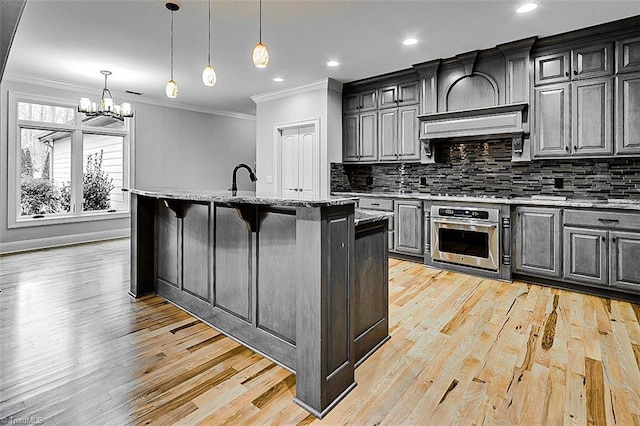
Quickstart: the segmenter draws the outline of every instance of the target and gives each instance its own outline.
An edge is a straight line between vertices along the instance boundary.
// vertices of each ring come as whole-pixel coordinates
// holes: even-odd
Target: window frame
[[[124,118],[124,128],[118,129],[95,127],[81,124],[81,114],[77,112],[76,102],[70,100],[31,94],[9,91],[8,123],[8,186],[7,191],[8,223],[8,229],[49,225],[129,218],[131,205],[129,192],[125,192],[124,199],[126,208],[113,212],[101,211],[83,211],[81,203],[83,188],[82,184],[84,171],[83,152],[83,134],[118,136],[123,137],[123,188],[133,186],[133,173],[132,169],[134,148],[134,131],[135,123],[134,118]],[[21,193],[19,187],[21,180],[21,148],[21,138],[20,133],[23,128],[29,129],[65,131],[71,133],[71,174],[72,190],[71,199],[72,207],[70,212],[45,215],[42,219],[30,216],[20,217],[20,201]],[[28,120],[18,120],[18,102],[37,103],[71,108],[76,110],[73,124],[48,123]]]

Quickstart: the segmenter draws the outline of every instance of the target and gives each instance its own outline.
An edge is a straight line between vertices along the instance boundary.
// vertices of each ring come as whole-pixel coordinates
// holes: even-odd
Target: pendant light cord
[[[209,0],[208,23],[209,21],[208,33],[209,37],[208,44],[208,64],[210,67],[211,61],[211,12],[211,0]]]
[[[261,24],[262,6],[262,0],[260,0],[259,5],[259,41],[261,44]]]
[[[171,53],[170,57],[171,65],[171,80],[173,80],[173,65],[174,61],[173,56],[174,33],[174,12],[172,9],[171,14]]]

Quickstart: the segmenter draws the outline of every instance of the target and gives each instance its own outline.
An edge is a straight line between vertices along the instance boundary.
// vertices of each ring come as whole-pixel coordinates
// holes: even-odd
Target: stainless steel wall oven
[[[453,207],[434,204],[431,208],[431,256],[433,261],[446,262],[479,268],[498,272],[500,265],[500,212],[499,208],[481,207]]]

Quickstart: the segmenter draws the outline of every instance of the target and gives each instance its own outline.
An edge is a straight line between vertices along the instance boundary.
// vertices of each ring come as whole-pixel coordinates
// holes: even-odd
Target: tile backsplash
[[[452,141],[440,142],[436,150],[438,160],[437,164],[394,163],[366,165],[333,163],[331,169],[331,190],[335,192],[425,192],[433,194],[468,194],[505,196],[564,195],[574,198],[627,198],[640,199],[640,158],[537,160],[529,162],[511,162],[511,139],[502,139],[495,141],[468,142]]]

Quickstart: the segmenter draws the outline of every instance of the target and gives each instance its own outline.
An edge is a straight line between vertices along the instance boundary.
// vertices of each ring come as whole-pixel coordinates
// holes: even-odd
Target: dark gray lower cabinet
[[[354,358],[357,365],[388,339],[388,273],[387,224],[386,220],[362,225],[356,226],[355,239],[355,265],[354,296]]]
[[[640,233],[613,231],[609,233],[610,247],[610,283],[612,286],[640,292]]]
[[[412,255],[422,256],[424,247],[422,241],[423,233],[423,202],[410,200],[395,200],[395,239],[394,250],[397,252]]]
[[[602,286],[606,286],[608,282],[608,275],[607,262],[608,258],[607,247],[607,230],[575,228],[566,226],[564,228],[564,278],[568,280],[577,281]]]
[[[564,213],[564,278],[568,281],[640,293],[640,232],[636,232],[640,227],[640,215],[626,212],[569,210]]]
[[[515,245],[514,249],[515,255],[515,271],[519,273],[547,277],[560,278],[562,273],[562,249],[561,245],[562,235],[561,208],[517,207],[516,212]]]

